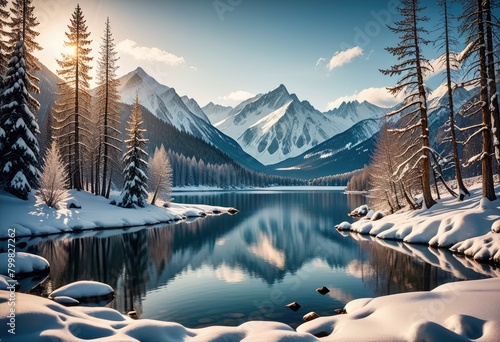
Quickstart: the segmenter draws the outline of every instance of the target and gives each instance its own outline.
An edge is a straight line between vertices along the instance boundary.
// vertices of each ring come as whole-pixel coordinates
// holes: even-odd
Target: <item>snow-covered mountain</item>
[[[348,128],[363,120],[383,117],[387,112],[386,108],[379,107],[366,101],[361,102],[361,103],[356,100],[352,101],[344,102],[337,108],[331,110],[325,113],[326,115],[330,117],[336,122],[342,122],[343,124],[348,126]]]
[[[336,135],[320,144],[294,158],[290,158],[280,163],[269,166],[274,169],[277,173],[293,177],[310,179],[335,174],[339,174],[363,168],[363,166],[369,163],[375,140],[374,138],[380,130],[384,118],[373,118],[360,121],[346,131]]]
[[[214,125],[218,122],[227,118],[229,114],[233,109],[233,107],[228,106],[224,106],[210,102],[205,106],[201,108],[206,115],[209,119],[212,124]]]
[[[283,84],[266,94],[257,96],[240,105],[229,112],[225,112],[226,119],[222,114],[218,116],[214,125],[219,129],[237,141],[247,153],[251,155],[265,165],[274,164],[296,156],[332,137],[346,130],[359,121],[370,118],[383,116],[385,111],[381,108],[366,102],[360,103],[354,102],[343,105],[340,109],[323,114],[306,101],[300,101],[295,94],[290,94]]]
[[[253,169],[262,170],[262,165],[258,161],[245,153],[235,141],[215,128],[198,105],[195,100],[186,97],[183,99],[176,93],[175,89],[161,84],[146,73],[141,67],[123,76],[119,79],[120,83],[119,91],[122,103],[131,104],[135,101],[135,97],[138,96],[140,104],[146,108],[158,118],[163,121],[169,123],[181,131],[189,133],[217,147],[229,155],[238,162],[247,167]]]
[[[188,97],[188,96],[185,95],[181,97],[182,100],[186,106],[192,113],[201,118],[207,122],[210,123],[209,119],[203,110],[194,99]]]

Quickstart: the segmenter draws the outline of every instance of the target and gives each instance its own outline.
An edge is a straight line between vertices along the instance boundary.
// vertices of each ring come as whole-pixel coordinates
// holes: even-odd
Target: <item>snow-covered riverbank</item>
[[[446,284],[428,292],[417,292],[354,300],[346,305],[347,314],[317,318],[298,327],[297,331],[282,323],[272,322],[250,321],[236,327],[215,326],[197,329],[191,329],[175,323],[144,319],[134,320],[110,308],[80,307],[65,307],[45,298],[19,293],[15,295],[15,310],[13,324],[15,335],[10,333],[8,323],[12,321],[9,303],[11,299],[9,291],[0,291],[0,339],[12,341],[25,341],[29,340],[48,341],[60,340],[67,341],[83,339],[87,341],[139,341],[143,342],[182,341],[236,341],[357,341],[496,341],[500,335],[500,278],[460,282]],[[313,335],[324,336],[320,339]]]
[[[207,205],[170,203],[169,208],[153,205],[149,205],[144,208],[136,209],[128,209],[109,204],[109,200],[103,197],[93,195],[87,192],[71,190],[69,198],[59,205],[59,209],[50,208],[32,195],[25,201],[17,198],[3,191],[0,191],[0,239],[9,237],[8,229],[15,229],[15,234],[9,234],[13,237],[35,236],[102,228],[110,228],[139,226],[173,222],[186,217],[194,217],[229,212],[232,208],[208,206]],[[68,203],[78,204],[81,208],[68,209]]]
[[[470,190],[471,196],[466,198],[461,202],[450,196],[445,196],[435,205],[428,209],[401,212],[389,215],[379,220],[361,219],[351,225],[347,224],[339,224],[340,228],[363,234],[368,234],[381,239],[397,240],[411,243],[426,244],[437,247],[448,248],[452,251],[464,254],[479,260],[500,262],[500,234],[493,232],[497,226],[500,232],[500,199],[491,202],[481,197],[481,186],[477,184]],[[496,193],[500,198],[500,186],[496,185]]]

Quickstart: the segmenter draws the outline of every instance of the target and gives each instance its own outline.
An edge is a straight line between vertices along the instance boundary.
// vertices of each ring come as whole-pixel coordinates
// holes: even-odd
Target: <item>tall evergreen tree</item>
[[[456,179],[459,191],[459,200],[463,200],[465,196],[470,194],[463,181],[460,160],[457,143],[454,106],[453,99],[453,93],[455,85],[452,80],[452,67],[457,66],[456,54],[451,53],[450,49],[452,44],[456,44],[456,40],[450,37],[450,23],[448,9],[448,0],[441,0],[439,3],[443,10],[443,14],[442,21],[443,25],[442,29],[442,33],[438,40],[441,43],[440,48],[444,49],[443,63],[445,64],[448,101],[450,134],[450,140],[452,148],[452,153],[455,171],[455,179]]]
[[[9,19],[9,13],[7,8],[8,2],[7,0],[0,0],[0,80],[2,79],[7,67],[8,61],[8,56],[9,46],[7,40],[9,34],[7,30],[8,24],[7,20]]]
[[[141,112],[139,105],[139,99],[137,95],[135,101],[127,130],[129,138],[125,142],[127,145],[127,150],[123,158],[125,166],[124,171],[124,187],[117,201],[117,205],[122,207],[129,208],[138,206],[143,208],[147,203],[148,194],[147,185],[148,179],[146,175],[147,167],[145,148],[148,140],[143,137],[145,131],[142,127],[143,122]]]
[[[40,24],[34,14],[35,7],[32,4],[32,0],[13,0],[11,7],[9,41],[10,46],[15,46],[18,40],[23,40],[26,48],[25,54],[26,66],[26,71],[30,84],[28,91],[32,93],[38,93],[39,89],[37,86],[39,79],[35,76],[35,72],[40,70],[37,58],[33,55],[37,51],[42,50],[42,48],[35,40],[40,33],[36,31],[36,27]],[[30,102],[29,105],[35,116],[38,109],[35,102]]]
[[[88,130],[90,114],[91,98],[89,91],[89,82],[91,78],[89,72],[91,68],[90,63],[93,59],[89,55],[91,51],[88,28],[81,9],[78,4],[70,20],[69,30],[66,34],[68,41],[65,42],[65,46],[71,49],[71,52],[62,54],[62,59],[57,61],[60,69],[56,72],[66,81],[59,85],[59,97],[54,109],[54,132],[63,151],[63,157],[69,168],[71,187],[78,190],[82,189],[83,178],[82,169],[82,160],[86,147],[83,142],[90,140]]]
[[[102,130],[99,149],[100,153],[98,165],[102,164],[101,185],[100,194],[109,198],[109,192],[111,181],[111,168],[117,166],[118,162],[118,156],[121,151],[120,147],[122,143],[119,127],[120,123],[119,104],[119,95],[118,91],[119,81],[116,75],[118,58],[113,37],[111,31],[109,17],[106,22],[104,36],[102,40],[100,55],[98,62],[98,80],[97,109],[99,117],[99,125]],[[97,170],[101,169],[98,166]]]
[[[492,118],[490,110],[490,99],[488,95],[488,77],[486,47],[484,9],[483,0],[462,0],[464,7],[463,13],[460,17],[461,23],[459,28],[461,32],[466,34],[466,42],[469,47],[467,50],[466,58],[475,57],[470,65],[468,73],[478,75],[466,83],[479,86],[479,97],[477,102],[473,103],[470,107],[474,112],[470,115],[481,113],[481,124],[462,129],[466,131],[476,129],[470,135],[466,142],[476,135],[481,133],[482,141],[482,149],[480,153],[469,159],[469,163],[476,161],[481,161],[482,185],[482,196],[490,200],[495,200],[496,196],[494,188],[492,162],[493,141],[492,136]]]
[[[432,70],[428,61],[421,54],[422,45],[426,45],[430,42],[421,36],[428,33],[421,25],[422,22],[428,22],[428,17],[418,15],[423,9],[420,5],[418,0],[402,0],[398,10],[404,20],[395,23],[395,27],[390,27],[391,31],[399,35],[400,41],[398,46],[386,48],[391,54],[397,57],[399,62],[387,70],[379,70],[385,75],[400,76],[397,85],[387,89],[394,95],[405,92],[405,105],[387,116],[401,114],[408,119],[406,127],[398,131],[402,134],[412,134],[418,129],[420,133],[418,150],[403,162],[399,170],[410,169],[420,166],[421,174],[422,191],[425,208],[429,208],[435,204],[430,187],[430,144],[427,111],[427,96],[424,84],[424,75]],[[409,150],[417,146],[408,146]]]
[[[494,30],[497,29],[500,24],[497,17],[492,16],[492,0],[484,0],[484,22],[486,34],[485,38],[486,46],[486,56],[488,79],[487,85],[489,93],[491,120],[492,129],[494,154],[497,162],[497,172],[500,182],[500,113],[497,88],[496,80],[497,80],[495,69],[496,62],[495,61],[495,55],[494,38],[495,34]]]
[[[26,71],[25,46],[23,41],[18,41],[15,46],[14,52],[9,62],[4,82],[6,88],[0,95],[0,114],[0,144],[4,152],[0,157],[0,184],[3,189],[22,199],[27,199],[31,190],[38,187],[40,174],[39,167],[39,150],[38,141],[35,135],[39,133],[39,128],[35,116],[29,108],[29,103],[39,104],[31,95],[28,90],[31,84]]]

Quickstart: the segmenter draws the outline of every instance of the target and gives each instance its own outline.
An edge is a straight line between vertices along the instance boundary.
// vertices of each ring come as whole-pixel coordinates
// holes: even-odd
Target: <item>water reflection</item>
[[[241,212],[235,216],[223,215],[168,226],[86,232],[76,235],[53,236],[28,240],[24,250],[44,256],[51,264],[50,278],[33,291],[45,295],[54,289],[73,281],[91,279],[107,283],[115,289],[116,299],[108,305],[124,313],[135,308],[142,317],[176,321],[190,327],[198,327],[210,324],[239,324],[250,319],[278,320],[296,327],[305,312],[292,313],[284,304],[298,300],[306,309],[326,316],[355,298],[410,291],[428,290],[448,281],[498,275],[495,268],[472,266],[448,253],[419,247],[387,242],[357,235],[348,236],[336,233],[334,225],[347,219],[346,213],[363,203],[363,198],[330,191],[290,192],[220,193],[191,196],[177,196],[177,201],[237,207]],[[325,285],[331,289],[327,297],[316,293],[315,288]]]

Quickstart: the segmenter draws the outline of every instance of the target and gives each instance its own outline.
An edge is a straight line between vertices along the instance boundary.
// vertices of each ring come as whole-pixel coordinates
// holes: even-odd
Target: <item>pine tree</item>
[[[497,89],[495,67],[496,63],[495,58],[495,51],[493,37],[497,34],[494,31],[500,24],[497,18],[492,17],[492,7],[491,0],[484,0],[484,10],[485,14],[484,18],[484,22],[486,33],[485,39],[486,45],[486,56],[488,80],[487,84],[488,86],[490,105],[489,107],[491,115],[491,125],[492,129],[494,154],[497,162],[497,172],[500,182],[500,113]]]
[[[416,130],[420,131],[419,141],[415,147],[419,145],[418,150],[401,164],[400,170],[412,169],[419,165],[421,172],[422,193],[425,207],[429,208],[436,203],[432,196],[430,185],[430,144],[427,111],[427,98],[424,83],[424,75],[432,70],[428,61],[421,54],[422,45],[426,45],[430,42],[421,36],[428,32],[419,25],[423,22],[428,22],[428,17],[418,15],[424,9],[420,7],[418,0],[402,0],[398,10],[404,20],[395,23],[396,27],[390,27],[391,31],[399,35],[400,41],[397,47],[386,48],[390,53],[398,58],[399,63],[386,70],[379,70],[385,75],[400,76],[397,85],[387,89],[394,95],[405,92],[405,105],[387,116],[391,116],[402,113],[407,119],[407,127],[397,131],[403,134],[413,134]]]
[[[171,189],[172,185],[172,169],[166,153],[165,149],[162,144],[159,149],[157,147],[153,155],[149,160],[148,167],[149,180],[148,178],[149,188],[153,192],[151,202],[153,206],[158,198],[162,199],[168,195]]]
[[[147,163],[145,159],[147,155],[145,148],[147,141],[143,136],[145,130],[141,127],[143,123],[140,109],[138,95],[136,97],[131,116],[127,130],[129,137],[125,142],[127,146],[127,150],[123,158],[125,166],[123,173],[124,175],[124,187],[117,201],[117,205],[126,208],[132,208],[137,206],[142,207],[146,206],[148,196],[146,171],[147,169]]]
[[[455,122],[455,116],[453,98],[453,93],[455,85],[452,81],[452,77],[451,72],[453,67],[457,66],[458,62],[456,59],[456,54],[451,53],[450,48],[452,44],[457,44],[456,39],[450,38],[450,23],[448,11],[448,0],[441,0],[439,3],[443,10],[443,16],[442,20],[443,24],[443,31],[441,36],[438,41],[441,41],[441,48],[444,48],[445,52],[443,60],[446,70],[446,79],[448,100],[449,116],[450,139],[452,147],[452,153],[455,171],[455,179],[456,179],[459,191],[459,195],[458,199],[461,201],[465,196],[470,194],[463,181],[462,176],[462,172],[460,162],[460,158],[458,152]]]
[[[34,7],[32,4],[32,0],[13,0],[11,7],[9,41],[10,46],[14,46],[18,40],[23,40],[26,48],[25,54],[26,66],[26,72],[27,76],[30,81],[30,85],[27,90],[31,93],[39,93],[39,89],[37,86],[39,79],[35,76],[35,72],[40,70],[38,63],[38,59],[33,55],[37,51],[42,50],[41,46],[35,41],[36,37],[40,34],[35,30],[39,23],[34,14]],[[36,101],[29,103],[30,108],[35,115],[39,108]]]
[[[481,112],[481,124],[463,128],[463,131],[475,130],[466,141],[466,143],[477,134],[481,134],[482,140],[482,149],[480,153],[468,160],[469,164],[476,161],[481,161],[482,187],[482,196],[492,201],[496,199],[493,180],[492,159],[493,142],[492,135],[492,118],[490,110],[490,99],[488,95],[488,76],[486,52],[485,26],[483,0],[463,0],[464,8],[463,13],[460,17],[461,23],[459,28],[461,32],[466,34],[466,42],[470,48],[468,49],[465,58],[475,57],[469,67],[468,74],[475,74],[479,76],[465,82],[470,85],[479,85],[479,96],[478,100],[470,105],[469,109],[473,109],[471,115],[475,115]]]
[[[7,67],[8,63],[8,56],[9,46],[7,42],[8,33],[6,30],[9,24],[8,24],[7,20],[9,17],[9,13],[7,9],[8,1],[6,0],[0,0],[0,80],[2,79]]]
[[[58,203],[68,196],[67,188],[69,183],[69,177],[67,171],[67,166],[63,161],[59,151],[56,140],[54,140],[51,146],[48,150],[45,159],[44,167],[43,167],[40,179],[40,186],[39,193],[42,200],[48,207],[56,207]]]
[[[116,63],[118,60],[114,40],[111,33],[110,23],[108,18],[106,24],[104,36],[102,40],[100,55],[98,62],[98,82],[97,105],[97,110],[99,117],[99,126],[101,127],[102,135],[100,139],[99,158],[98,166],[102,163],[102,173],[100,195],[108,197],[111,181],[111,168],[117,166],[118,162],[118,156],[121,151],[121,133],[119,129],[120,120],[119,109],[119,92],[118,94],[119,81],[116,75],[117,67]]]
[[[56,72],[66,81],[59,85],[59,97],[54,109],[54,132],[63,151],[63,158],[68,165],[70,176],[70,186],[78,190],[82,189],[83,178],[82,171],[82,161],[86,146],[83,143],[90,140],[88,128],[90,124],[89,120],[90,116],[91,97],[88,90],[90,78],[89,73],[91,68],[90,63],[92,59],[89,55],[92,50],[87,47],[91,44],[90,35],[81,8],[78,4],[70,21],[69,30],[66,34],[68,40],[64,45],[74,50],[70,53],[62,53],[62,60],[57,60],[58,64],[61,69]]]
[[[5,89],[0,96],[0,111],[2,115],[0,119],[0,137],[3,153],[0,157],[0,184],[3,189],[22,199],[27,199],[31,190],[38,187],[40,174],[39,167],[39,150],[38,141],[35,135],[40,133],[36,118],[29,108],[28,104],[37,102],[28,92],[31,83],[26,72],[25,46],[23,41],[19,41],[15,46],[14,52],[8,64],[8,69],[4,79]]]

